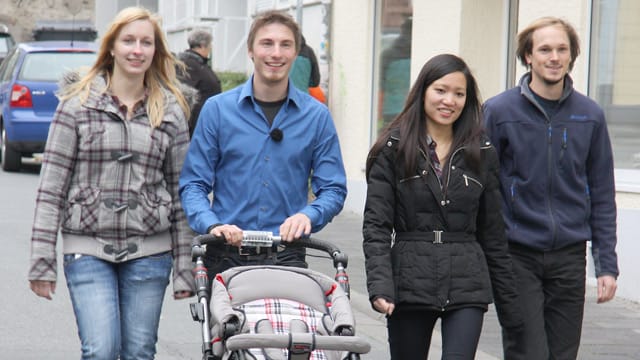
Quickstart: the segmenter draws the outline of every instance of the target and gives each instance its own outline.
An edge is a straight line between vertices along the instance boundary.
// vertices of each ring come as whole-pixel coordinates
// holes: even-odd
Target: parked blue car
[[[18,43],[0,65],[0,129],[1,133],[0,144],[0,160],[4,171],[19,171],[22,164],[22,157],[32,157],[43,152],[47,138],[49,126],[58,104],[58,100],[55,94],[58,89],[58,82],[63,74],[68,71],[93,65],[96,57],[97,45],[91,42],[49,41]]]

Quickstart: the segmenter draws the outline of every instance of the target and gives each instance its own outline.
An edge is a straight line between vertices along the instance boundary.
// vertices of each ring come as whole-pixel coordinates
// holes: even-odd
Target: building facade
[[[514,85],[526,69],[515,60],[515,33],[538,17],[551,15],[565,18],[575,26],[580,36],[582,51],[571,74],[577,90],[595,99],[605,110],[614,150],[618,212],[618,254],[621,273],[618,295],[640,301],[640,268],[633,259],[640,249],[636,236],[640,231],[640,124],[640,64],[637,60],[640,49],[640,2],[629,0],[490,0],[413,1],[407,0],[333,0],[332,5],[329,105],[337,125],[342,144],[347,171],[349,192],[346,209],[361,213],[364,205],[366,187],[364,171],[367,152],[385,118],[385,81],[385,51],[402,33],[402,19],[412,19],[411,48],[407,70],[410,84],[428,58],[440,53],[453,53],[463,57],[472,69],[479,83],[484,100]],[[589,281],[594,282],[594,273],[590,262]]]
[[[238,71],[250,73],[252,66],[247,56],[246,37],[253,16],[264,9],[280,9],[288,12],[300,22],[308,43],[316,51],[322,67],[322,80],[341,141],[348,179],[348,194],[345,210],[362,213],[366,191],[364,170],[367,153],[381,126],[394,116],[403,96],[424,63],[434,55],[445,52],[460,55],[469,64],[478,80],[482,97],[486,99],[514,85],[526,70],[515,59],[515,36],[518,30],[536,18],[549,15],[565,18],[575,26],[580,36],[582,51],[571,74],[577,89],[597,101],[605,110],[613,143],[616,178],[618,213],[618,253],[620,265],[619,295],[640,302],[640,268],[633,257],[640,249],[636,236],[640,230],[640,121],[640,64],[637,60],[640,50],[640,2],[633,0],[454,0],[445,1],[423,0],[159,0],[95,0],[95,12],[84,18],[94,18],[100,36],[118,9],[138,4],[160,13],[173,52],[180,52],[186,48],[186,35],[193,27],[208,27],[214,36],[213,68],[217,71]],[[35,3],[35,0],[21,0],[10,3]],[[593,270],[589,269],[589,280],[593,282]],[[57,0],[38,1],[47,5]]]

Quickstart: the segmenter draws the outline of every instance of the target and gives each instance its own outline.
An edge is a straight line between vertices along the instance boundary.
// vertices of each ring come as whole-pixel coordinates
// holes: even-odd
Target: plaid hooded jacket
[[[173,258],[173,291],[194,291],[190,245],[194,235],[187,223],[178,195],[178,179],[189,142],[187,121],[184,113],[171,93],[165,90],[165,112],[161,125],[154,129],[150,125],[145,106],[138,106],[130,120],[123,119],[117,103],[106,90],[105,78],[99,76],[94,79],[88,99],[83,102],[77,97],[60,102],[50,127],[37,194],[32,236],[31,265],[29,273],[29,280],[56,280],[56,250],[57,234],[60,229],[64,253],[77,253],[95,256],[113,262],[120,262],[172,250]],[[78,79],[78,74],[68,74],[65,79],[68,84]],[[190,88],[185,90],[191,95],[196,91]]]

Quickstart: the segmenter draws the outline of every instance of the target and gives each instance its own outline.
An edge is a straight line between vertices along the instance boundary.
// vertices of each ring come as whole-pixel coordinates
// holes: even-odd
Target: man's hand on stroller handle
[[[305,215],[301,213],[296,213],[285,220],[280,226],[280,234],[282,242],[290,242],[303,237],[309,236],[311,233],[311,220]]]
[[[213,227],[209,233],[215,236],[224,238],[226,242],[230,245],[238,247],[242,246],[243,234],[243,230],[235,225],[224,224]]]
[[[305,215],[301,213],[297,213],[287,218],[280,226],[280,235],[277,241],[287,242],[291,242],[300,238],[309,236],[311,232],[311,220]],[[227,244],[237,247],[245,246],[248,244],[243,244],[244,235],[245,232],[236,225],[228,224],[222,224],[212,228],[209,234],[219,237],[223,237]]]

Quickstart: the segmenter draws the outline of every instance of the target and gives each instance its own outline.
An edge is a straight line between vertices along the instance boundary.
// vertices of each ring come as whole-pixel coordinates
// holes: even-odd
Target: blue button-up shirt
[[[261,109],[253,99],[252,78],[243,85],[208,99],[201,111],[184,164],[180,179],[180,192],[182,203],[190,225],[198,233],[206,233],[208,227],[215,224],[234,224],[245,230],[271,231],[279,235],[279,227],[286,218],[297,213],[303,213],[310,218],[313,232],[320,230],[342,209],[346,195],[346,176],[335,126],[327,107],[310,96],[299,91],[289,82],[287,98],[270,126]],[[271,138],[270,131],[279,128],[284,136],[279,142]],[[308,202],[308,190],[309,178],[315,198],[312,202]],[[212,203],[208,196],[212,191],[215,196]]]

